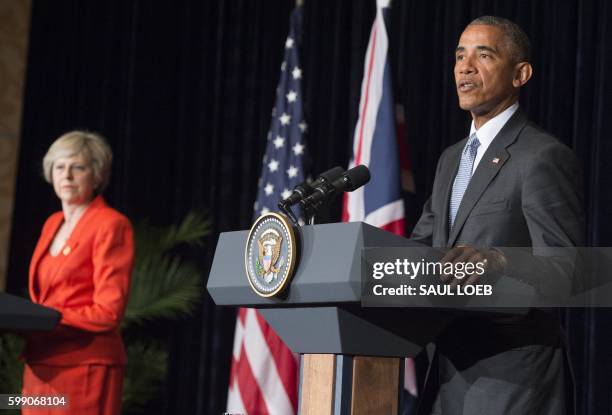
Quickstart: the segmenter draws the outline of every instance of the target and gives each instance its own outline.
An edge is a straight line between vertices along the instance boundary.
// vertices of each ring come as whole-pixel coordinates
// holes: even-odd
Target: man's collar
[[[481,144],[485,146],[486,149],[507,122],[518,109],[519,105],[517,101],[498,115],[489,120],[477,130],[475,127],[474,121],[471,122],[470,135],[476,132],[478,138]]]

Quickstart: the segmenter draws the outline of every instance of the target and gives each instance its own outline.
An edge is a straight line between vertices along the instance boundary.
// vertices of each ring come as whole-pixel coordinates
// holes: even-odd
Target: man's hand
[[[471,246],[458,246],[448,251],[445,256],[441,259],[441,263],[450,263],[454,264],[459,263],[482,263],[485,271],[481,276],[477,273],[472,273],[461,279],[457,278],[451,273],[444,274],[440,277],[443,282],[450,282],[451,286],[476,284],[484,275],[494,278],[500,277],[506,266],[506,260],[503,254],[499,251],[492,249],[477,249]]]

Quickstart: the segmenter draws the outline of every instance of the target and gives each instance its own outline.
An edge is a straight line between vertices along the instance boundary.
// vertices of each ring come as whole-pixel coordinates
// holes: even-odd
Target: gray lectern
[[[300,414],[396,414],[398,410],[399,385],[401,377],[400,358],[415,355],[441,331],[449,317],[430,309],[380,308],[361,308],[361,249],[372,247],[398,247],[410,245],[408,240],[363,223],[338,223],[302,227],[299,231],[300,259],[290,286],[281,298],[265,298],[257,295],[247,281],[243,256],[249,231],[227,232],[220,235],[207,287],[216,305],[245,306],[258,308],[261,314],[293,351],[302,354],[300,390]]]
[[[50,331],[56,326],[61,317],[60,313],[53,309],[33,303],[27,299],[4,293],[0,293],[0,332],[5,331],[27,331],[31,330]]]

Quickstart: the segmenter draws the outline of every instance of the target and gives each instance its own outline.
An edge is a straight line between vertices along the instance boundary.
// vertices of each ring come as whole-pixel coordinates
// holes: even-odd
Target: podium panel
[[[293,352],[305,354],[313,353],[318,354],[324,353],[367,356],[392,357],[410,357],[415,356],[438,335],[451,318],[447,314],[426,309],[403,309],[399,308],[385,309],[364,309],[346,305],[340,306],[305,307],[299,308],[271,308],[259,309],[260,313]]]
[[[411,245],[409,240],[360,222],[353,223],[339,223],[299,227],[298,238],[301,252],[296,271],[284,298],[261,297],[254,293],[246,278],[246,270],[243,257],[249,231],[242,231],[222,233],[219,237],[207,286],[208,291],[217,305],[250,306],[258,308],[262,306],[297,307],[305,304],[336,303],[359,303],[361,299],[361,256],[363,247],[397,247]]]

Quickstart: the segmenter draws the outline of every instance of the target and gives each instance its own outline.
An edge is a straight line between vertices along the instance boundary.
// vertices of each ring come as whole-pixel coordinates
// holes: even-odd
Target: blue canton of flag
[[[276,96],[275,106],[272,111],[271,124],[267,139],[267,146],[263,161],[262,173],[259,180],[258,193],[254,208],[254,218],[271,211],[276,211],[278,202],[282,199],[289,197],[294,186],[304,181],[303,160],[305,152],[305,144],[304,139],[307,126],[303,118],[303,105],[301,88],[302,70],[300,66],[297,48],[297,36],[300,31],[300,18],[301,8],[297,7],[293,14],[291,20],[291,25],[285,45],[284,59],[281,65],[281,74]]]

